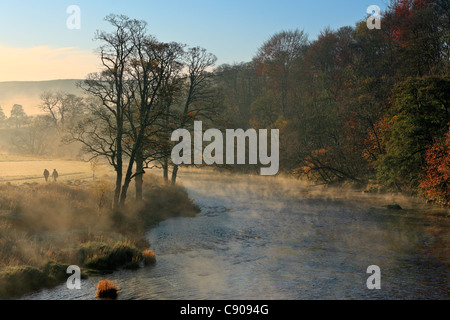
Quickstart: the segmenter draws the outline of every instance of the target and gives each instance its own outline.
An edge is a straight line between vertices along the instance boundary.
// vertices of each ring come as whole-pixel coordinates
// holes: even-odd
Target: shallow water
[[[299,183],[281,179],[185,172],[180,178],[190,195],[201,208],[201,212],[194,218],[177,218],[164,221],[148,232],[146,236],[157,256],[157,264],[133,271],[124,270],[105,276],[117,282],[120,287],[119,299],[419,299],[450,299],[450,219],[447,212],[419,208],[413,203],[401,203],[406,210],[388,210],[381,207],[386,200],[340,192],[325,195]],[[23,299],[95,299],[96,285],[102,277],[91,277],[82,281],[82,290],[68,290],[65,284],[28,295]],[[369,290],[366,285],[367,269],[371,264],[381,267],[381,290]]]

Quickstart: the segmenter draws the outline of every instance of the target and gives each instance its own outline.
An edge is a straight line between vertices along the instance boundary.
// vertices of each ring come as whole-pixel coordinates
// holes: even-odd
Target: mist
[[[78,95],[82,94],[82,91],[75,85],[79,80],[75,80],[66,79],[64,80],[38,81],[12,81],[0,82],[0,105],[3,109],[4,113],[9,117],[11,109],[14,104],[18,104],[22,105],[26,114],[30,116],[38,115],[43,113],[39,106],[41,104],[40,95],[45,92],[50,91],[56,92],[61,91]]]
[[[101,21],[88,12],[89,5],[38,9],[56,15],[61,8],[61,17],[31,22],[40,27],[63,28],[42,38],[23,29],[31,38],[13,47],[0,43],[4,50],[5,76],[24,81],[0,82],[0,298],[95,299],[92,290],[107,274],[121,286],[120,299],[448,299],[450,182],[449,37],[447,2],[439,0],[394,0],[368,24],[367,16],[377,5],[361,11],[360,18],[332,29],[322,14],[323,30],[313,39],[304,25],[285,25],[288,20],[275,14],[275,6],[258,2],[258,22],[276,28],[263,36],[255,23],[249,30],[264,38],[247,61],[219,65],[221,53],[210,51],[214,39],[192,43],[174,41],[181,35],[176,18],[163,35],[148,14],[174,14],[172,6],[161,6],[158,12],[135,11],[127,4],[122,8],[148,20],[109,12]],[[213,7],[202,5],[193,17],[210,24],[222,46],[233,38],[233,28],[218,28],[200,17],[214,17]],[[79,266],[83,277],[81,290],[69,290],[64,283],[69,265]],[[368,285],[368,269],[382,274],[382,290]],[[336,8],[347,14],[355,8],[326,4],[323,8],[334,14]],[[97,46],[92,54],[80,48],[72,41]],[[249,20],[256,9],[245,3]],[[90,27],[101,28],[85,39]],[[34,76],[51,81],[25,81]],[[64,41],[55,46],[40,41]],[[99,12],[110,6],[97,6]],[[63,73],[69,79],[56,79]],[[270,129],[270,146],[266,140]]]

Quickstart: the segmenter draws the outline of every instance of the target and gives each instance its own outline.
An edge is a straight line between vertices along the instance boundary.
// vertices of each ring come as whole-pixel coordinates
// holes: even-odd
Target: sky
[[[60,79],[80,79],[99,69],[99,59],[94,50],[101,44],[93,40],[96,30],[110,30],[108,23],[104,21],[104,17],[111,13],[124,14],[131,18],[145,20],[148,24],[149,33],[161,41],[174,41],[183,43],[189,46],[201,46],[218,57],[217,65],[250,61],[260,46],[274,34],[283,30],[304,30],[309,36],[309,40],[315,40],[320,32],[327,27],[334,29],[349,25],[353,26],[367,16],[366,11],[370,5],[377,5],[383,10],[387,5],[387,0],[193,0],[112,0],[108,1],[98,0],[45,0],[41,1],[31,0],[0,0],[0,81],[34,81]],[[69,29],[66,24],[72,13],[67,13],[67,8],[74,4],[80,8],[80,29]]]

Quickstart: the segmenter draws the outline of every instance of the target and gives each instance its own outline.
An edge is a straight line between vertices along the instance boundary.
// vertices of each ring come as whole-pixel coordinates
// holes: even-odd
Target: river
[[[121,270],[104,277],[90,277],[82,281],[80,290],[68,290],[65,283],[51,289],[46,289],[24,296],[23,299],[95,299],[96,285],[100,279],[106,278],[117,282],[120,287],[119,299],[241,299],[258,300],[281,299],[287,300],[308,299],[450,299],[450,219],[447,211],[428,208],[412,201],[396,199],[404,210],[388,210],[382,206],[394,201],[388,197],[369,195],[354,191],[321,191],[290,179],[213,174],[206,172],[182,171],[180,180],[196,203],[201,207],[201,212],[195,218],[175,218],[166,220],[145,234],[157,256],[157,264],[132,271]],[[372,265],[380,266],[381,273],[381,289],[369,290],[366,284],[368,277],[367,268]]]

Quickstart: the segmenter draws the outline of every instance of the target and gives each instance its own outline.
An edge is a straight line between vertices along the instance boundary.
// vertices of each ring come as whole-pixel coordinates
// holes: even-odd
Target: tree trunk
[[[133,178],[133,167],[136,162],[138,155],[141,166],[143,162],[142,157],[142,148],[143,136],[144,132],[142,129],[139,133],[135,143],[131,152],[129,160],[123,187],[122,188],[119,206],[122,208],[125,206],[125,202],[129,186]],[[142,178],[142,174],[138,175]],[[140,171],[136,171],[137,174]]]
[[[135,181],[136,197],[136,201],[142,201],[143,199],[143,176],[144,172],[143,165],[143,159],[142,152],[139,152],[136,157],[136,174]]]
[[[168,175],[168,160],[167,156],[164,160],[164,162],[162,166],[163,166],[163,174],[164,180],[167,184],[169,180]]]
[[[119,207],[122,208],[126,205],[125,204],[127,193],[131,181],[132,180],[126,177],[124,183],[124,184],[122,187],[120,199]]]
[[[121,191],[122,179],[122,174],[121,169],[117,168],[116,171],[116,183],[114,195],[113,206],[114,209],[117,209],[119,205],[119,200]]]
[[[176,184],[176,181],[178,169],[178,165],[174,165],[172,173],[171,184],[174,185]]]
[[[119,106],[117,109],[116,121],[118,125],[118,130],[116,136],[116,164],[115,168],[116,170],[116,185],[115,189],[114,198],[113,208],[116,209],[119,207],[120,196],[121,192],[121,188],[123,173],[123,158],[122,139],[123,133],[122,129],[123,123],[122,115],[121,114]]]
[[[137,149],[134,149],[131,154],[127,169],[126,174],[122,188],[121,193],[119,206],[122,208],[125,206],[125,203],[129,187],[132,180],[133,172],[133,166],[135,162],[136,151],[135,150]]]
[[[125,203],[129,186],[132,180],[132,175],[133,173],[132,168],[135,161],[135,157],[133,153],[132,152],[128,166],[128,167],[122,188],[121,192],[120,199],[119,207],[122,208],[125,206]]]

